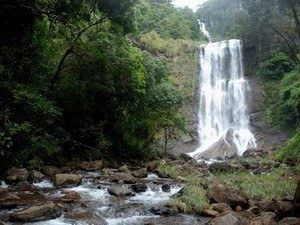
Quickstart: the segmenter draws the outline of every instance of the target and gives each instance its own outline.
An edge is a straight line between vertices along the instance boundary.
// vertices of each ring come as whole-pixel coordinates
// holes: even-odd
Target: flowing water
[[[244,78],[242,55],[242,44],[240,40],[233,39],[200,46],[200,104],[198,117],[199,121],[198,129],[199,137],[199,149],[189,154],[197,159],[201,154],[220,139],[224,139],[225,143],[232,146],[240,156],[246,149],[256,147],[255,139],[249,128],[249,117],[247,113],[247,103],[246,98],[251,93],[247,82]],[[210,35],[205,29],[205,25],[200,21],[200,27],[205,35],[210,39]],[[231,143],[227,143],[227,134],[231,132]]]

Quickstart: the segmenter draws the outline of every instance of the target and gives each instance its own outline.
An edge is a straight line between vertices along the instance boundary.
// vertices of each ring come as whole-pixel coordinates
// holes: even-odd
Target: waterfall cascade
[[[247,114],[246,96],[248,96],[250,90],[247,82],[244,78],[242,56],[242,44],[240,40],[233,39],[200,46],[200,104],[198,117],[199,122],[198,128],[200,147],[195,151],[189,154],[197,159],[201,157],[208,158],[212,158],[230,156],[236,153],[241,155],[246,149],[256,147],[256,144],[254,136],[249,129],[249,117]],[[205,29],[205,25],[200,21],[200,27],[205,35],[210,39],[210,35]]]

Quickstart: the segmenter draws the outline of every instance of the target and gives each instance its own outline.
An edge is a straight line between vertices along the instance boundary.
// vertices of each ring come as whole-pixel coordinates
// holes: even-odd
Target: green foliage
[[[280,154],[279,152],[278,158],[283,161],[288,161],[300,163],[300,130],[298,130],[294,135],[288,142],[285,146],[280,149]],[[298,166],[299,168],[299,165]]]
[[[262,66],[262,72],[261,70],[262,76],[263,78],[269,80],[276,80],[280,79],[287,73],[294,69],[294,64],[290,58],[289,57],[289,56],[282,52],[280,52],[270,59],[262,63],[261,68]]]
[[[202,188],[199,186],[191,185],[187,185],[189,186],[184,187],[182,193],[179,194],[182,195],[176,198],[176,199],[172,201],[171,206],[181,212],[188,213],[192,213],[201,214],[204,210],[209,208],[209,201],[206,195],[206,191]]]

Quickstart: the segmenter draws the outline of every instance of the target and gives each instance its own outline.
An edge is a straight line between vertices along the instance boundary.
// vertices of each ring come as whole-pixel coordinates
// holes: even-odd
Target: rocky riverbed
[[[251,175],[272,173],[273,166],[268,162],[269,167],[260,162],[250,164],[244,160],[222,161],[210,162],[210,166],[203,162],[197,162],[187,157],[175,158],[151,162],[144,166],[131,165],[131,166],[124,165],[114,168],[104,167],[102,161],[85,162],[73,167],[65,167],[59,168],[48,166],[39,171],[34,170],[30,171],[24,168],[13,168],[7,172],[7,176],[1,181],[0,192],[0,224],[30,224],[53,225],[89,224],[102,225],[152,225],[156,224],[209,225],[295,225],[300,225],[299,211],[300,193],[300,184],[296,187],[298,177],[289,177],[296,180],[292,184],[292,195],[288,192],[278,199],[260,198],[247,195],[243,191],[233,187],[230,183],[221,179],[215,172],[234,174],[244,170]],[[189,198],[189,190],[196,190],[202,192],[209,204],[200,209],[194,201]],[[257,150],[248,153],[245,157],[251,157],[255,159],[261,152]],[[283,163],[277,167],[284,167]],[[238,180],[239,175],[233,177]],[[283,175],[281,179],[287,179]],[[198,178],[202,180],[198,184]],[[176,198],[177,204],[173,203]]]

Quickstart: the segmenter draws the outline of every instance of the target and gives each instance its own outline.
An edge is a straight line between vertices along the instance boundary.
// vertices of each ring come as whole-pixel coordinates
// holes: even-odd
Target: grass
[[[209,201],[206,195],[206,191],[200,186],[191,185],[185,186],[182,191],[182,194],[174,200],[171,204],[172,207],[181,212],[188,213],[194,213],[201,214],[205,209],[209,208]]]
[[[227,172],[219,173],[215,174],[214,180],[218,180],[218,182],[222,182],[230,187],[238,189],[245,193],[247,197],[257,199],[266,199],[270,200],[274,199],[277,200],[281,199],[285,196],[293,196],[295,192],[296,186],[296,179],[289,176],[289,171],[278,168],[273,172],[269,174],[261,175],[255,175],[248,172],[247,171],[243,172],[235,172],[237,173]]]

